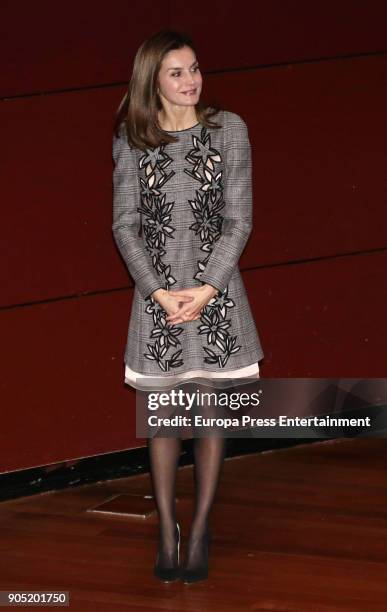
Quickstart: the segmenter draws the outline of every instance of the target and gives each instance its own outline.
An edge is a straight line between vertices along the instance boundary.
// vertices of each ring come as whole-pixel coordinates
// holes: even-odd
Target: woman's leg
[[[209,517],[215,496],[225,456],[226,438],[222,436],[222,430],[213,430],[214,435],[207,437],[199,437],[194,435],[194,463],[195,501],[195,508],[190,533],[187,552],[184,565],[189,570],[194,570],[204,563],[206,549],[204,540],[208,526]],[[195,413],[206,417],[216,416],[216,409],[206,405],[205,407],[196,406]],[[207,387],[195,384],[195,388],[205,392],[220,393],[216,388],[210,388],[210,381]]]
[[[159,566],[168,569],[176,566],[176,548],[177,544],[176,531],[176,510],[175,501],[177,469],[181,451],[181,440],[177,427],[174,431],[175,437],[162,437],[164,433],[171,436],[171,430],[160,429],[155,436],[147,438],[152,488],[159,520]],[[164,412],[169,410],[172,414],[172,408],[164,407]]]
[[[159,521],[159,553],[160,565],[166,568],[175,566],[176,561],[175,557],[176,549],[176,522],[175,493],[176,473],[180,455],[181,443],[181,438],[167,438],[155,437],[148,439],[148,444],[151,472],[151,479]]]

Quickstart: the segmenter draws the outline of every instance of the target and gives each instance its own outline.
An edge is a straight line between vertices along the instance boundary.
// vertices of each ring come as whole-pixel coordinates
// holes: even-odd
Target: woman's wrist
[[[210,284],[206,283],[202,286],[208,289],[211,293],[213,298],[216,294],[217,294],[219,290],[215,287]]]
[[[207,283],[206,283],[201,286],[201,289],[206,290],[204,291],[208,292],[210,298],[214,297],[218,292],[219,290],[215,287]],[[157,300],[160,297],[166,294],[169,294],[167,290],[163,288],[157,288],[151,295],[152,298]]]
[[[159,288],[152,292],[151,297],[154,299],[159,299],[157,298],[163,295],[168,292],[163,288]]]

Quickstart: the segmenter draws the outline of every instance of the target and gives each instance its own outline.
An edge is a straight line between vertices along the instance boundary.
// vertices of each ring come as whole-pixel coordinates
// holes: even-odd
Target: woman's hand
[[[193,296],[182,296],[178,297],[171,295],[171,291],[160,288],[152,293],[151,297],[159,303],[162,308],[166,311],[168,316],[177,313],[180,309],[182,304],[187,303],[191,303],[193,300]],[[177,322],[183,322],[178,320]]]
[[[166,290],[161,288],[152,293],[152,297],[156,300],[167,313],[167,322],[171,324],[183,323],[188,321],[200,319],[202,308],[207,305],[210,300],[218,293],[218,289],[208,284],[202,286],[187,289],[175,290]]]
[[[218,292],[218,289],[208,284],[203,285],[203,286],[177,290],[169,290],[170,296],[175,297],[181,305],[177,310],[167,316],[167,321],[172,324],[190,321],[200,319],[201,311]]]

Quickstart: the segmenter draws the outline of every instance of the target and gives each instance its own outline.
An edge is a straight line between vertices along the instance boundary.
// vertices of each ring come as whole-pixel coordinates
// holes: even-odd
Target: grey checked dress
[[[214,381],[215,386],[228,386],[231,378],[257,377],[258,361],[264,356],[239,268],[238,262],[252,229],[252,173],[251,150],[246,123],[238,114],[228,111],[220,111],[212,119],[223,126],[219,129],[203,127],[200,123],[188,129],[170,133],[178,137],[178,142],[165,144],[145,152],[130,146],[122,123],[119,137],[113,136],[113,236],[135,285],[124,356],[125,368],[125,382],[138,389],[147,389],[173,385],[180,381],[203,377]],[[184,289],[205,284],[213,285],[219,291],[202,310],[200,319],[179,324],[169,324],[166,320],[167,313],[151,295],[156,289]]]

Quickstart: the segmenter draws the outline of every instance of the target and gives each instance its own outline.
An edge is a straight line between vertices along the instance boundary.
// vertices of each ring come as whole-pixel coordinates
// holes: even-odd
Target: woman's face
[[[202,85],[202,78],[194,52],[190,47],[183,47],[183,48],[171,51],[167,53],[162,62],[158,77],[158,92],[163,105],[167,102],[172,105],[187,106],[191,106],[197,104],[201,93]]]

